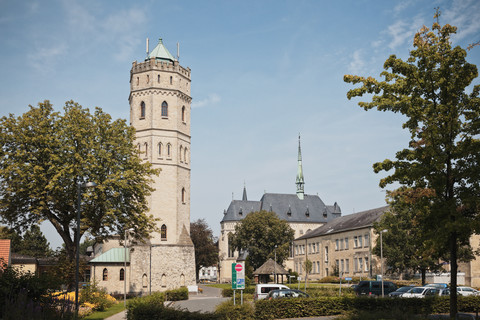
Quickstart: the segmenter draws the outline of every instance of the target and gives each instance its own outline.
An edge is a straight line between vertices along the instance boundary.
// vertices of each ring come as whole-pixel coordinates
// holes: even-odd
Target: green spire
[[[148,54],[147,60],[152,58],[157,59],[163,60],[170,61],[172,62],[176,60],[173,56],[164,45],[162,39],[161,37],[156,47]]]
[[[296,179],[297,191],[296,192],[299,199],[303,200],[304,198],[304,184],[305,184],[304,180],[302,164],[301,148],[300,139],[300,133],[299,136],[298,155],[298,164],[297,175]]]

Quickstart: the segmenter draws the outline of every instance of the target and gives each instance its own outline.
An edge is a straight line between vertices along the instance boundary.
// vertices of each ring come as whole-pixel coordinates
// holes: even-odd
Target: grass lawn
[[[99,311],[95,312],[84,318],[84,319],[95,320],[102,320],[107,318],[111,316],[124,310],[124,305],[123,301],[118,301],[120,302],[114,305],[110,308],[104,311]]]

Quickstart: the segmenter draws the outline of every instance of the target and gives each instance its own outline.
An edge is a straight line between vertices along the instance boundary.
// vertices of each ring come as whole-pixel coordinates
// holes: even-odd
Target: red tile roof
[[[4,260],[0,262],[0,268],[7,267],[5,266],[10,266],[11,262],[11,240],[9,239],[0,239],[0,260]]]

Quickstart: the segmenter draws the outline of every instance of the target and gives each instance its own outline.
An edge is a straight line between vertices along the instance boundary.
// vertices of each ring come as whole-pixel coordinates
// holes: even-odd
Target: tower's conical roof
[[[160,38],[158,43],[156,47],[149,53],[147,59],[151,59],[151,58],[174,62],[173,61],[177,60],[174,57],[163,44],[162,38]]]

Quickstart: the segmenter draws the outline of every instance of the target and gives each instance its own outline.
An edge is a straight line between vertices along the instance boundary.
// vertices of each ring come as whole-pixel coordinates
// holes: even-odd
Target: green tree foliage
[[[0,119],[0,214],[1,220],[21,231],[44,220],[50,221],[64,242],[67,255],[71,260],[75,255],[76,213],[77,185],[91,180],[99,185],[95,188],[83,189],[83,198],[80,236],[87,232],[99,240],[115,233],[121,234],[127,228],[134,228],[136,239],[146,238],[155,228],[154,218],[146,215],[147,205],[146,197],[151,193],[151,175],[159,173],[148,163],[142,163],[138,156],[137,150],[133,143],[135,134],[134,129],[126,124],[125,120],[114,120],[97,107],[94,114],[72,101],[66,102],[63,114],[54,111],[49,101],[43,101],[18,118],[12,115]]]
[[[231,239],[231,245],[237,250],[248,250],[249,261],[254,269],[258,268],[270,258],[274,261],[275,255],[275,246],[277,246],[276,253],[277,263],[282,264],[284,260],[288,257],[289,249],[290,245],[294,238],[294,230],[290,227],[286,221],[279,219],[277,215],[273,212],[261,211],[257,211],[249,214],[235,226],[235,233]]]
[[[18,234],[14,229],[10,229],[6,227],[2,227],[0,231],[0,238],[5,239],[10,239],[12,246],[12,252],[37,258],[44,257],[49,257],[53,255],[53,251],[50,247],[49,243],[40,229],[39,225],[33,225],[28,229],[26,230],[23,236]]]
[[[441,270],[440,257],[432,245],[431,239],[425,237],[427,233],[423,231],[422,218],[429,215],[429,200],[431,193],[428,189],[415,190],[410,188],[398,188],[400,189],[388,193],[390,200],[391,210],[386,212],[382,217],[380,221],[373,225],[377,234],[384,230],[388,231],[382,234],[383,248],[383,256],[386,260],[386,265],[389,267],[387,272],[396,273],[411,273],[420,272],[422,276],[422,284],[425,284],[426,271],[435,272]],[[376,244],[372,251],[375,255],[380,256],[380,237],[377,237]]]
[[[447,24],[442,27],[438,22],[439,14],[437,10],[436,20],[431,29],[424,27],[415,35],[410,57],[405,61],[393,55],[386,60],[382,74],[383,82],[370,77],[344,75],[344,82],[362,85],[349,91],[347,95],[349,99],[367,94],[373,94],[371,102],[359,102],[360,106],[367,110],[375,108],[380,111],[389,111],[402,114],[407,118],[403,126],[411,132],[410,146],[396,153],[396,160],[387,160],[374,164],[374,172],[394,170],[392,174],[381,180],[380,187],[397,182],[408,187],[432,190],[434,196],[430,198],[430,209],[423,218],[425,236],[432,240],[438,253],[442,255],[448,252],[451,269],[451,306],[450,315],[454,316],[457,310],[457,263],[459,248],[469,247],[469,239],[473,232],[480,232],[479,216],[480,184],[480,144],[478,137],[480,130],[480,112],[479,85],[473,86],[471,94],[466,92],[467,88],[478,75],[477,67],[466,61],[467,52],[460,47],[452,47],[450,36],[456,32],[456,27]]]
[[[190,224],[190,234],[195,250],[195,260],[196,274],[198,279],[198,277],[201,266],[206,267],[216,265],[218,261],[218,247],[216,244],[216,239],[213,235],[213,232],[204,219],[198,219],[198,220]]]

